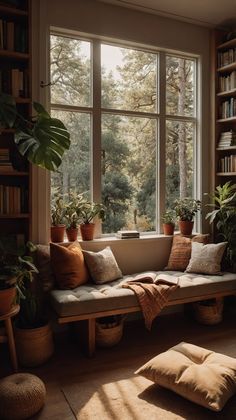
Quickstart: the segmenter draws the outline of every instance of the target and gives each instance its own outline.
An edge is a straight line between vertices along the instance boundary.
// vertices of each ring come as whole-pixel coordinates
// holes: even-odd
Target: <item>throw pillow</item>
[[[228,242],[224,242],[216,244],[211,244],[205,245],[201,243],[192,243],[192,249],[191,258],[185,272],[190,272],[206,274],[212,275],[221,273],[221,262],[227,243]]]
[[[160,385],[173,391],[191,401],[215,411],[220,411],[228,400],[236,391],[236,359],[187,343],[182,342],[166,351],[153,358],[135,372]]]
[[[50,243],[51,264],[53,273],[54,273],[58,287],[61,289],[72,289],[81,285],[85,283],[89,280],[89,276],[87,268],[85,264],[82,250],[78,242],[74,242],[67,247],[53,243]]]
[[[101,284],[109,282],[117,279],[122,277],[122,273],[119,268],[113,253],[109,246],[104,249],[98,252],[87,251],[83,251],[84,256],[88,269],[93,280],[97,284]]]
[[[204,235],[200,234],[191,238],[180,235],[174,235],[170,254],[167,266],[166,265],[165,270],[174,271],[185,271],[190,259],[191,255],[191,250],[192,242],[199,242],[205,244],[209,242],[209,234]]]

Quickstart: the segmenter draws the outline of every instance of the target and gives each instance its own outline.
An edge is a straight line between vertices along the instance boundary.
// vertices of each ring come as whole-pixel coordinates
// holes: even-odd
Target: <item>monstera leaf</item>
[[[56,171],[59,166],[60,166],[64,152],[70,148],[70,135],[65,126],[59,119],[53,118],[50,116],[41,104],[35,102],[33,105],[36,115],[31,120],[27,120],[21,115],[17,111],[15,103],[11,96],[2,94],[0,97],[0,122],[2,127],[12,127],[16,129],[15,140],[20,153],[24,156],[31,162],[36,165],[51,171]]]

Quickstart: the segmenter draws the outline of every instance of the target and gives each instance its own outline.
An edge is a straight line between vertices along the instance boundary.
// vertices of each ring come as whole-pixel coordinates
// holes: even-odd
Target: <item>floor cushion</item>
[[[197,346],[189,343],[182,342],[153,358],[135,372],[136,373],[160,385],[173,391],[191,401],[215,411],[220,411],[224,406],[228,400],[236,391],[236,359]]]

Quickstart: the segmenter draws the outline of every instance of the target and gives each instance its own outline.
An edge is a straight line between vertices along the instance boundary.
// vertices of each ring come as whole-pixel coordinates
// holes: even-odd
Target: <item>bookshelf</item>
[[[215,156],[214,168],[214,186],[225,183],[230,180],[236,183],[236,38],[231,38],[230,34],[223,31],[214,31],[213,44],[213,52],[214,62],[213,62],[215,78],[214,83],[214,94],[213,103],[215,119],[213,123],[214,145],[213,156]]]
[[[31,47],[30,43],[31,25],[31,0],[0,0],[0,92],[12,95],[15,99],[18,111],[23,115],[27,117],[31,114]],[[14,129],[2,129],[0,132],[0,229],[1,235],[13,235],[27,241],[31,236],[31,168],[28,162],[19,154],[14,141]]]

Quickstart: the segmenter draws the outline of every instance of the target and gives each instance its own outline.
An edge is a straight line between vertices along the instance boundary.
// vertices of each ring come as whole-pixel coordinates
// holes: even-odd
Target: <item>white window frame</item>
[[[156,235],[162,233],[160,218],[165,208],[165,178],[166,168],[165,164],[166,158],[165,154],[166,138],[166,121],[170,120],[186,122],[192,122],[195,127],[195,135],[193,141],[193,151],[194,197],[199,198],[200,194],[201,168],[201,130],[200,117],[201,113],[200,98],[200,57],[196,55],[161,49],[124,41],[84,34],[51,27],[48,36],[48,54],[47,61],[48,65],[47,74],[50,81],[50,36],[53,35],[67,37],[91,42],[92,84],[92,102],[91,106],[85,107],[51,103],[49,94],[47,100],[49,110],[59,110],[90,113],[92,123],[91,132],[92,136],[91,141],[91,187],[92,199],[97,202],[101,202],[101,159],[96,159],[93,157],[101,155],[101,119],[102,113],[123,115],[130,116],[142,116],[156,119],[157,123],[156,166],[156,231],[143,233],[141,234]],[[141,51],[157,54],[157,74],[159,75],[157,95],[157,108],[155,113],[144,112],[126,111],[115,109],[101,108],[101,62],[100,46],[103,43],[125,48],[129,47]],[[171,55],[178,58],[183,58],[195,61],[195,114],[193,117],[166,114],[166,62],[165,57]],[[96,237],[105,236],[114,236],[114,234],[101,234],[101,225],[98,221],[96,232]],[[197,220],[197,227],[200,228],[200,217]]]

